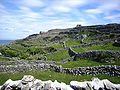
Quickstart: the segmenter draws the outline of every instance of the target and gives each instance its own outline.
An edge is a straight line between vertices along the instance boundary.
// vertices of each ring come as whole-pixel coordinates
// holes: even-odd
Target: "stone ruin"
[[[107,79],[101,80],[97,78],[93,78],[92,81],[79,82],[77,81],[71,81],[69,85],[66,84],[62,82],[61,83],[56,80],[54,82],[50,81],[52,80],[44,81],[37,79],[30,75],[25,75],[21,80],[13,81],[10,79],[5,82],[1,87],[0,85],[0,90],[120,90],[120,84],[114,84],[108,80]]]

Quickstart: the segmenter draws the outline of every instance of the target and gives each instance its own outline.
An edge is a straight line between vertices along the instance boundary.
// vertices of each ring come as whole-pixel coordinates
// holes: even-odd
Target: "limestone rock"
[[[1,87],[0,85],[0,90],[120,90],[120,84],[114,84],[112,83],[108,80],[107,79],[101,80],[97,78],[93,78],[93,80],[91,81],[80,82],[76,81],[72,81],[71,80],[70,85],[66,85],[65,83],[61,82],[62,83],[57,82],[57,81],[56,79],[53,83],[51,80],[46,81],[42,81],[34,78],[33,76],[29,75],[25,75],[22,79],[22,80],[13,81],[10,79],[5,82]]]
[[[70,86],[75,90],[120,90],[120,84],[114,84],[110,82],[110,81],[106,79],[102,80],[97,79],[99,78],[95,78],[91,81],[81,82],[76,81],[72,81],[70,82]]]

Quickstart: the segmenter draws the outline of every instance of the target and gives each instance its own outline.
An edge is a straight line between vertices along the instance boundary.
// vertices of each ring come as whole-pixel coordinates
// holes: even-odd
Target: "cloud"
[[[118,0],[107,0],[99,2],[101,4],[95,8],[85,10],[86,13],[93,14],[98,14],[110,12],[114,10],[116,10],[120,11],[120,1]]]
[[[3,34],[4,34],[4,38],[9,36],[5,36],[4,32],[5,33],[7,34],[5,35],[11,34],[11,36],[13,32],[14,36],[13,36],[16,40],[16,37],[21,36],[18,38],[23,38],[30,34],[37,33],[40,29],[39,25],[40,27],[40,23],[39,19],[41,18],[41,15],[37,13],[32,11],[30,8],[26,7],[19,7],[19,10],[17,10],[13,11],[17,14],[11,13],[9,11],[9,13],[1,15],[0,20],[0,33]]]
[[[120,2],[119,0],[14,0],[3,2],[6,0],[1,0],[0,9],[0,34],[3,34],[4,37],[8,37],[8,36],[12,35],[16,38],[23,38],[30,34],[37,33],[40,31],[46,31],[50,29],[59,28],[67,28],[76,26],[76,24],[89,25],[94,24],[98,24],[109,23],[112,19],[112,23],[114,21],[120,22],[119,20]]]
[[[38,13],[31,10],[30,8],[21,6],[20,8],[19,6],[19,10],[15,11],[20,15],[17,15],[21,17],[21,18],[27,21],[28,19],[28,21],[31,20],[29,21],[33,20],[33,21],[37,19],[40,19],[42,16]],[[22,18],[22,17],[23,17],[24,18]]]
[[[97,14],[103,13],[103,11],[101,9],[97,8],[95,9],[89,9],[85,11],[86,13]]]
[[[115,14],[117,15],[113,15],[104,17],[106,19],[115,20],[113,19],[118,19],[119,18],[120,20],[120,14]]]
[[[2,4],[0,4],[0,15],[7,14],[8,13],[5,6]]]
[[[18,0],[17,3],[23,6],[28,7],[40,7],[44,6],[43,0]]]
[[[0,9],[5,9],[5,6],[1,4],[0,5]]]
[[[51,6],[50,4],[47,8],[46,6],[47,11],[50,10],[48,11],[61,12],[69,12],[74,9],[78,7],[79,5],[79,7],[84,5],[85,4],[89,3],[88,2],[88,0],[54,0],[53,4],[52,2],[51,4]]]

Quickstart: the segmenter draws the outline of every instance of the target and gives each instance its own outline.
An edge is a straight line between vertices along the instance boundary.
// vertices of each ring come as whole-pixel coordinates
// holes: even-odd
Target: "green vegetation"
[[[48,60],[60,61],[69,57],[69,55],[67,51],[65,50],[63,50],[54,54],[48,54],[47,57]]]
[[[81,48],[76,48],[72,49],[75,50],[77,52],[84,52],[94,50],[114,50],[119,51],[120,49],[120,47],[116,47],[111,44],[113,43],[106,43],[108,44],[95,45],[87,47]]]
[[[62,48],[63,48],[63,45],[61,44],[55,44],[51,46],[55,48],[57,49]]]
[[[3,59],[0,55],[0,62],[5,62],[10,61],[8,59],[4,58]]]
[[[48,53],[58,51],[53,47],[46,47],[45,49]]]
[[[65,43],[67,47],[78,45],[80,45],[80,40],[76,40],[76,39],[69,38]]]
[[[37,47],[34,47],[30,48],[27,50],[29,54],[35,55],[36,54],[44,54],[46,52],[41,48]]]
[[[37,72],[34,71],[32,72],[21,72],[13,74],[11,73],[7,74],[5,73],[0,73],[0,85],[2,85],[5,81],[9,79],[16,80],[23,79],[21,78],[25,75],[31,75],[38,79],[45,80],[53,80],[51,81],[58,80],[60,82],[64,82],[68,84],[71,82],[69,81],[75,81],[73,80],[78,81],[85,81],[92,80],[90,79],[94,77],[95,76],[89,75],[84,75],[80,76],[76,75],[71,75],[59,73],[48,71],[43,71],[39,72],[41,71],[35,71]],[[107,79],[114,83],[119,83],[120,81],[119,77],[115,77],[106,75],[96,75],[95,77],[98,77],[100,79]]]
[[[106,65],[108,63],[101,63],[90,60],[78,60],[76,61],[72,61],[62,65],[63,67],[68,68],[82,67],[92,66],[96,66],[105,64]]]
[[[65,64],[62,64],[63,67],[68,68],[82,67],[93,66],[106,65],[120,65],[119,59],[118,61],[117,59],[115,63],[102,63],[91,60],[86,60],[80,59],[82,60],[78,59],[77,61],[71,61]]]

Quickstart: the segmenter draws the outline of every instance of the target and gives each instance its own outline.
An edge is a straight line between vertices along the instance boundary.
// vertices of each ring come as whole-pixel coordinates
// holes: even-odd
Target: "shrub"
[[[45,48],[48,52],[53,52],[58,51],[53,47],[49,47]]]
[[[2,55],[9,57],[15,57],[19,56],[20,53],[16,51],[8,49],[4,50],[2,50],[1,54],[2,52]]]
[[[38,54],[44,54],[46,52],[41,48],[30,48],[26,51],[29,53],[33,55],[40,53]]]
[[[115,36],[115,34],[110,34],[109,36],[110,38],[114,38]]]

